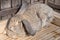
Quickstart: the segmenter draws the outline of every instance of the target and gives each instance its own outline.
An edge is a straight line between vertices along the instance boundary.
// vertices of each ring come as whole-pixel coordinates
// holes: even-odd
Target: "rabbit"
[[[22,6],[22,8],[19,10],[19,12],[14,16],[10,19],[10,21],[8,25],[7,28],[9,31],[7,31],[8,36],[11,36],[12,34],[11,32],[13,32],[13,34],[15,34],[15,35],[22,35],[23,36],[23,35],[27,35],[28,34],[28,35],[32,35],[32,36],[36,34],[36,32],[40,31],[44,27],[53,20],[53,13],[54,13],[53,9],[47,5],[45,4],[42,4],[42,3],[33,3],[33,4],[31,4],[26,7],[25,8]],[[10,35],[8,34],[11,33]],[[14,35],[12,37],[14,36]],[[24,8],[24,9],[23,9]],[[10,31],[10,32],[9,32]],[[22,35],[23,34],[23,35]]]

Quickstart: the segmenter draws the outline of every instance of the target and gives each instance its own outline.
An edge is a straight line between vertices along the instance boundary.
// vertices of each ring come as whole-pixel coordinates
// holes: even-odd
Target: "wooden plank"
[[[46,40],[54,36],[55,35],[57,34],[53,32],[51,33],[50,33],[45,36],[39,39]]]
[[[0,12],[1,10],[1,0],[0,1]]]
[[[12,5],[11,3],[12,7],[16,7],[21,5],[21,0],[13,0],[11,1]]]
[[[47,4],[48,0],[45,0],[45,4]]]
[[[19,7],[14,7],[16,8],[11,8],[3,10],[0,11],[0,19],[4,18],[4,17],[12,14],[13,16],[15,14],[18,8]]]
[[[60,28],[55,31],[55,32],[60,33]]]
[[[50,39],[47,40],[55,40],[55,38],[53,37],[50,38]]]
[[[5,29],[8,19],[0,21],[0,33],[2,33]]]
[[[11,2],[10,1],[12,0],[1,0],[1,9],[11,8]]]
[[[8,37],[6,35],[2,34],[0,34],[0,40],[6,40]]]
[[[60,14],[56,12],[54,12],[54,18],[52,22],[54,24],[58,26],[60,26]]]

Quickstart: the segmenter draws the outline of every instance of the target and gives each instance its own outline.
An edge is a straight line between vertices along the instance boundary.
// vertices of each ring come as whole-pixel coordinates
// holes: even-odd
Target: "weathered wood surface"
[[[2,18],[5,19],[5,17],[10,15],[10,16],[16,14],[16,13],[18,9],[21,4],[21,0],[0,0],[0,18],[2,21]],[[7,17],[7,18],[8,18],[9,17]]]
[[[0,2],[1,9],[12,8],[13,6],[13,8],[21,5],[21,0],[0,0],[1,4]]]
[[[1,2],[1,9],[11,8],[11,4],[10,0],[0,0]]]
[[[6,20],[4,20],[0,21],[0,33],[2,33],[4,31],[7,24],[8,19]]]
[[[54,14],[54,18],[52,22],[54,24],[58,26],[60,26],[60,13],[56,12]]]
[[[16,12],[18,8],[19,7],[13,7],[15,8],[10,8],[3,10],[0,11],[0,16],[3,16],[10,15]]]
[[[58,9],[60,9],[60,0],[48,0],[47,4],[52,7]]]
[[[19,7],[13,7],[15,8],[10,8],[3,10],[0,11],[0,20],[7,19],[11,17],[11,15],[13,15],[17,12],[18,8]]]

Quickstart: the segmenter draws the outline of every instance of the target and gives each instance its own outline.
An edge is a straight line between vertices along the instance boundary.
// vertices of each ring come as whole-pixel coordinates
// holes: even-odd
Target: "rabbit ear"
[[[33,36],[34,34],[35,36],[36,31],[33,29],[31,25],[27,20],[23,20],[22,22],[24,26],[26,33]]]

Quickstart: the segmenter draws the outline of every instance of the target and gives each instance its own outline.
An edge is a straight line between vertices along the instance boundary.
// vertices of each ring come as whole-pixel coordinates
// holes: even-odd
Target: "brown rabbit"
[[[11,32],[8,31],[8,33],[9,37],[11,35],[12,35],[11,33],[9,36],[9,32],[10,33],[12,32],[17,35],[18,33],[18,35],[24,34],[25,36],[25,32],[26,32],[30,35],[34,35],[37,31],[41,30],[42,27],[46,26],[47,23],[48,25],[49,21],[50,23],[53,18],[53,13],[54,13],[53,9],[48,6],[45,4],[38,3],[34,3],[32,4],[31,4],[27,7],[26,7],[25,11],[23,8],[23,10],[18,12],[15,16],[11,18],[8,28]],[[18,31],[17,32],[17,30],[18,30]],[[24,30],[25,30],[25,31],[24,32]],[[23,35],[22,35],[22,36],[23,36]]]

